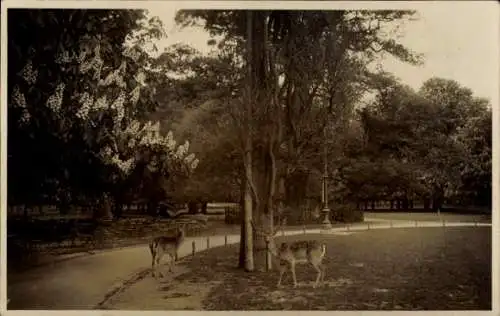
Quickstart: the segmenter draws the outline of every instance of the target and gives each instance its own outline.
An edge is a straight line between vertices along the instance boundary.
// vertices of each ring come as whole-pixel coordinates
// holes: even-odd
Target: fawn
[[[172,268],[174,263],[177,259],[177,252],[180,246],[183,242],[185,238],[185,226],[180,227],[182,228],[177,228],[176,236],[160,236],[155,238],[149,243],[149,247],[151,252],[152,258],[152,276],[156,278],[156,270],[162,257],[167,253],[171,258],[169,265],[169,272],[172,272]],[[163,277],[163,274],[159,271],[160,277]]]

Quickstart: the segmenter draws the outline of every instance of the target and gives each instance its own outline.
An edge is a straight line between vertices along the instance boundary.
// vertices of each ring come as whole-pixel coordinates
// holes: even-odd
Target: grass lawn
[[[441,212],[439,216],[437,213],[432,213],[390,212],[369,212],[364,212],[365,218],[377,219],[390,220],[397,220],[420,221],[436,221],[457,222],[478,222],[491,223],[491,215],[481,214],[464,214],[442,213]]]
[[[326,241],[328,248],[327,272],[324,286],[315,289],[311,288],[316,275],[312,267],[305,265],[298,265],[296,270],[299,287],[294,289],[290,272],[285,275],[282,288],[276,288],[278,271],[246,273],[235,268],[238,256],[238,245],[215,248],[184,259],[176,266],[173,274],[161,280],[154,280],[150,274],[110,300],[104,308],[115,309],[174,310],[484,310],[491,309],[491,228],[457,227],[442,228],[422,228],[375,230],[335,235],[306,235],[287,237],[286,240],[309,239],[315,238]],[[277,238],[278,243],[284,239]]]

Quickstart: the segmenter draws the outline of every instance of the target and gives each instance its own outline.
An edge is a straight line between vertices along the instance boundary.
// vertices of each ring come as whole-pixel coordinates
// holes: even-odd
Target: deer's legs
[[[313,287],[314,288],[316,288],[319,282],[321,277],[322,277],[323,271],[321,265],[322,264],[313,264],[313,266],[318,273],[317,276],[315,283]]]
[[[175,256],[174,254],[170,254],[169,272],[173,272],[173,270],[172,269],[175,262]]]
[[[152,263],[151,268],[152,272],[152,276],[155,277],[155,262],[156,258],[155,255],[152,255]]]
[[[279,268],[280,275],[279,278],[277,285],[277,287],[280,287],[281,285],[282,278],[288,267],[286,263],[281,262]]]
[[[322,270],[321,283],[324,283],[324,280],[326,272],[326,267],[322,262],[320,266]]]
[[[294,287],[297,287],[297,282],[295,270],[295,263],[290,263],[290,267],[292,274],[293,279]]]
[[[163,255],[163,253],[159,252],[158,254],[157,252],[156,259],[156,264],[155,269],[157,269],[160,263],[160,261]],[[163,277],[163,274],[160,270],[159,273],[160,277]]]

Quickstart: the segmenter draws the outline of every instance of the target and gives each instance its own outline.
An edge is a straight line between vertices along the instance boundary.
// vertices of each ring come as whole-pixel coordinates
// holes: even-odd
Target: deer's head
[[[283,221],[281,221],[280,225],[271,230],[266,230],[256,227],[252,219],[251,224],[253,229],[256,235],[263,236],[266,242],[269,243],[273,243],[274,239],[274,238],[281,228],[283,224]]]
[[[177,226],[176,232],[177,230],[177,236],[179,237],[183,237],[185,236],[185,232],[186,224],[182,224],[181,226]]]

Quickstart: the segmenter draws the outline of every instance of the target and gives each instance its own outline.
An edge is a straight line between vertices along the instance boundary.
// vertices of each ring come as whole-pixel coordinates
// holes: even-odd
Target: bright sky
[[[403,6],[408,9],[418,10],[419,20],[406,22],[403,28],[403,35],[399,40],[404,44],[418,53],[424,54],[425,62],[424,66],[413,66],[402,63],[392,58],[388,58],[382,61],[382,66],[387,70],[392,72],[404,82],[417,89],[421,86],[422,82],[434,76],[457,80],[461,84],[472,89],[477,96],[489,98],[494,106],[498,105],[498,90],[499,86],[498,75],[499,39],[498,8],[495,1],[486,2],[472,1],[454,2],[450,1],[434,2],[418,2],[413,3],[379,2],[365,3],[350,3],[345,6],[345,2],[339,7],[374,8],[397,8]],[[160,16],[167,30],[168,38],[157,44],[161,50],[166,46],[176,43],[187,43],[202,51],[209,51],[206,43],[209,38],[208,34],[199,28],[180,29],[175,25],[174,18],[176,11],[183,6],[182,2],[166,2],[148,7],[151,15]],[[324,3],[316,9],[332,9],[339,8],[338,4]]]

